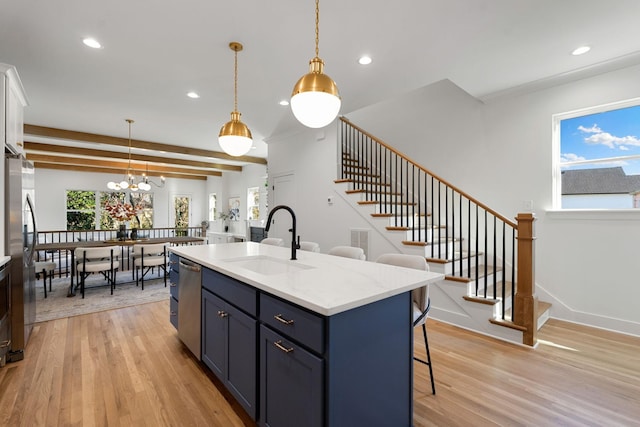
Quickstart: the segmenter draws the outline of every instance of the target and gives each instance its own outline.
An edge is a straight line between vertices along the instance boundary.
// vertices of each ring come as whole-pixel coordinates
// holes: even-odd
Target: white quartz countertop
[[[11,257],[9,256],[0,256],[0,267],[1,267],[8,263],[11,259]]]
[[[291,247],[279,247],[251,242],[234,243],[207,245],[181,246],[171,247],[171,251],[194,262],[244,282],[256,288],[294,303],[325,316],[329,316],[374,302],[436,282],[445,278],[443,274],[412,269],[298,250],[296,261],[290,261]]]

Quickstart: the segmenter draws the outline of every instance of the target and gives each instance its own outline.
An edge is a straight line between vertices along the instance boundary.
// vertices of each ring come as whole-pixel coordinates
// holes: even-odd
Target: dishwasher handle
[[[182,268],[195,272],[199,272],[201,271],[201,267],[198,265],[185,264],[184,262],[180,261],[179,263],[180,269],[184,269]]]

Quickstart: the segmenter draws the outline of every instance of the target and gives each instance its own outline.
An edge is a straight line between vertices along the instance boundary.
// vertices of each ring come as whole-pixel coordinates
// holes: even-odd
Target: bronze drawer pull
[[[220,309],[217,313],[218,316],[222,318],[224,318],[228,316],[228,313],[224,312],[226,311],[221,310]]]
[[[281,343],[283,342],[280,340],[277,341],[273,344],[279,349],[286,353],[289,353],[293,351],[294,350],[293,346],[292,348],[288,348],[284,347]]]
[[[278,314],[274,316],[275,319],[282,323],[286,325],[290,325],[294,324],[294,320],[288,320],[282,317],[282,314]]]

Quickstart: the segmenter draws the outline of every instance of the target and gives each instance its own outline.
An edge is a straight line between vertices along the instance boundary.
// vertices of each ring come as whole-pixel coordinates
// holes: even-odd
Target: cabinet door
[[[221,381],[225,382],[226,378],[227,353],[226,348],[227,335],[226,304],[222,299],[205,290],[202,290],[202,327],[201,336],[202,360],[214,373]]]
[[[227,360],[226,385],[228,389],[253,419],[255,419],[257,404],[256,400],[257,390],[256,362],[257,358],[257,320],[228,304],[226,304],[225,312],[229,314],[226,318],[228,327],[227,334]]]
[[[257,351],[256,347],[257,331],[257,320],[246,314],[207,290],[202,290],[203,307],[202,354],[202,360],[223,383],[229,391],[244,408],[252,418],[256,419],[257,397],[257,386],[256,365]]]
[[[323,367],[323,361],[265,326],[261,324],[260,331],[261,350],[260,355],[260,425],[272,427],[293,427],[304,426],[309,427],[322,426],[324,422],[323,400],[324,396]]]
[[[177,330],[179,326],[178,323],[178,313],[179,307],[178,302],[174,297],[170,297],[170,321]]]

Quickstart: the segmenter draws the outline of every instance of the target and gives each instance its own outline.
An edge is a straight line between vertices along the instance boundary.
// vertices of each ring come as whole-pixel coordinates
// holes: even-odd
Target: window
[[[67,190],[67,230],[92,230],[97,228],[101,230],[112,230],[118,228],[118,222],[110,217],[104,206],[107,201],[118,201],[122,203],[128,203],[135,207],[136,217],[130,221],[130,228],[153,228],[153,193],[102,192],[73,190]]]
[[[121,203],[127,203],[134,207],[135,217],[129,221],[130,228],[148,229],[153,227],[153,193],[131,192],[132,193],[118,192],[100,192],[100,208],[99,212],[100,224],[100,229],[105,230],[110,230],[118,228],[118,221],[112,218],[104,208],[106,202],[111,201],[118,201]]]
[[[607,105],[554,116],[556,152],[554,170],[554,207],[561,209],[629,209],[638,208],[638,195],[640,191],[640,98],[620,103]]]
[[[208,217],[209,221],[215,221],[217,218],[217,197],[216,193],[211,193],[209,196],[209,213]]]
[[[175,195],[173,198],[173,208],[174,226],[178,229],[182,229],[188,227],[190,223],[190,209],[191,197],[184,195]]]
[[[130,202],[136,209],[136,218],[133,222],[137,223],[137,228],[148,229],[153,227],[153,193],[141,192],[130,193]],[[132,228],[136,226],[132,222]]]
[[[250,220],[255,220],[259,219],[260,210],[259,208],[260,198],[260,194],[259,187],[251,187],[253,188],[248,188],[247,193],[247,218]]]
[[[88,230],[95,229],[96,219],[96,193],[92,191],[72,190],[67,190],[66,195],[66,230]]]

